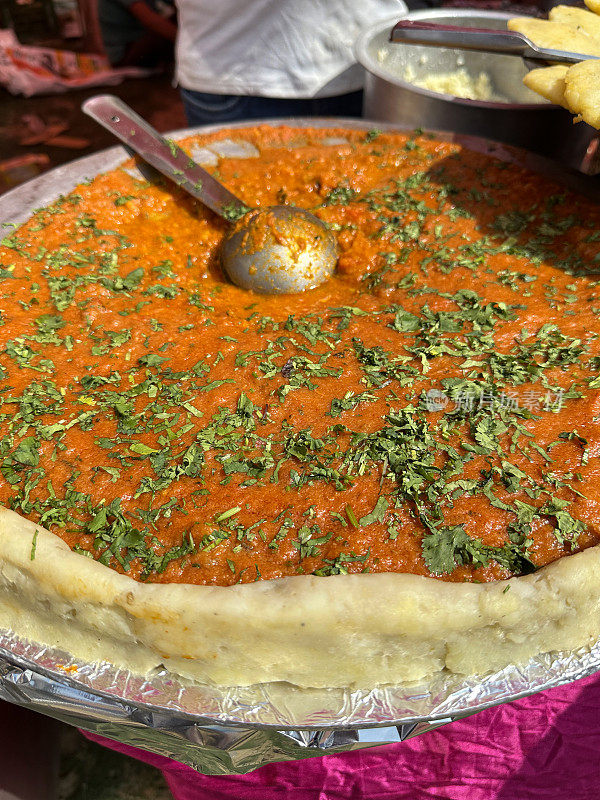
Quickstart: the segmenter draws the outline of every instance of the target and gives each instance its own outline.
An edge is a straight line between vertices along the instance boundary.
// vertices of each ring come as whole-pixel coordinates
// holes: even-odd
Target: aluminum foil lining
[[[443,674],[425,685],[383,686],[370,690],[303,690],[277,683],[241,688],[222,689],[190,683],[164,670],[142,677],[107,663],[81,663],[65,653],[24,640],[10,631],[0,631],[0,698],[121,742],[173,758],[205,774],[246,773],[270,762],[300,759],[401,741],[486,708],[584,677],[600,669],[600,641],[593,648],[570,653],[543,655],[520,667],[512,666],[489,676],[460,677]],[[27,219],[33,209],[71,190],[79,181],[121,164],[128,153],[119,146],[57,168],[0,197],[0,222],[15,225]],[[482,139],[439,132],[438,137],[539,171],[576,191],[600,200],[599,184],[538,157]],[[198,160],[210,165],[230,156],[253,158],[243,138],[243,129],[254,122],[226,125],[238,138],[225,140],[226,152],[218,152],[215,146],[193,154]],[[270,122],[297,126],[397,130],[400,126],[357,120],[284,119]],[[222,128],[218,125],[172,133],[174,139],[196,132],[210,133]],[[333,146],[344,142],[343,137],[322,143]],[[146,168],[138,162],[134,170]]]
[[[600,669],[600,641],[592,648],[574,652],[542,655],[519,667],[511,666],[488,676],[461,677],[443,674],[427,683],[401,686],[382,686],[369,690],[302,690],[286,684],[276,683],[226,689],[200,685],[181,679],[165,670],[143,678],[106,662],[82,664],[61,651],[23,640],[10,631],[0,631],[0,698],[118,741],[170,757],[206,774],[246,773],[271,762],[294,760],[402,741],[486,708],[582,678]]]

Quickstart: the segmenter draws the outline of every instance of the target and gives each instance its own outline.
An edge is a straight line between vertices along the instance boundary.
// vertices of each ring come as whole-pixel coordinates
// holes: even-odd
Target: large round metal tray
[[[151,746],[140,730],[160,730],[172,740],[176,730],[191,748],[189,730],[202,730],[224,730],[220,726],[277,732],[287,731],[298,740],[299,731],[320,731],[332,747],[340,742],[333,737],[335,731],[397,725],[412,731],[422,723],[434,727],[480,710],[588,675],[600,669],[600,645],[577,652],[544,655],[518,667],[510,667],[491,675],[462,678],[442,675],[423,685],[383,686],[367,690],[301,690],[282,684],[226,689],[195,685],[164,671],[143,678],[108,664],[82,664],[65,653],[23,640],[10,631],[0,631],[0,696],[74,722],[85,727],[104,730],[116,738],[119,725],[133,725],[136,731],[134,741],[160,752],[160,746]],[[72,190],[80,182],[119,165],[130,155],[122,146],[116,146],[55,169],[0,197],[0,224],[15,225],[27,219],[33,210]],[[434,136],[527,168],[553,179],[562,186],[600,201],[600,183],[594,179],[564,168],[535,155],[485,139],[433,131]],[[269,125],[327,128],[402,130],[399,126],[352,119],[285,119],[267,121]],[[195,133],[209,133],[226,128],[242,139],[244,130],[257,122],[179,130],[168,135],[176,139]],[[308,733],[301,743],[304,748],[312,743]]]
[[[0,225],[20,223],[26,220],[35,209],[51,202],[59,196],[72,190],[78,183],[114,168],[132,154],[120,144],[91,155],[69,162],[23,184],[0,196]],[[469,135],[427,129],[426,132],[443,141],[455,142],[471,150],[491,155],[501,160],[519,164],[547,177],[574,191],[600,201],[600,180],[565,167],[539,155],[493,140]],[[298,127],[333,127],[363,130],[411,131],[404,125],[372,120],[336,118],[284,118],[264,121],[271,125],[290,125]],[[257,121],[181,129],[166,134],[171,138],[176,139],[197,133],[207,134],[225,129],[240,132],[261,122]]]

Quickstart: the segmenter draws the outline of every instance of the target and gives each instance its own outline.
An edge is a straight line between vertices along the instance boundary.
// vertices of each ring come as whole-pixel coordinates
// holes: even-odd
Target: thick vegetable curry
[[[600,290],[595,270],[600,262],[600,213],[593,205],[520,168],[424,136],[262,126],[185,140],[184,148],[193,153],[199,146],[228,154],[210,169],[251,207],[288,203],[311,210],[336,231],[341,252],[337,274],[323,286],[299,295],[257,296],[229,284],[220,272],[217,250],[227,224],[170,184],[145,180],[128,165],[99,177],[36,213],[24,227],[7,233],[0,251],[0,501],[63,538],[72,548],[143,581],[225,584],[309,573],[412,572],[457,581],[487,581],[522,574],[600,541]]]

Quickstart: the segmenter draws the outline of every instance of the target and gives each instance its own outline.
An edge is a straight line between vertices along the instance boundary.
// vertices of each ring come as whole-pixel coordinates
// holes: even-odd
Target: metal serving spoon
[[[395,25],[390,34],[390,42],[455,48],[474,50],[519,56],[529,61],[546,63],[575,63],[585,60],[599,58],[596,56],[551,49],[538,46],[521,33],[507,30],[497,30],[474,28],[416,21],[402,20]]]
[[[232,282],[243,288],[266,294],[297,293],[318,286],[331,276],[337,263],[337,244],[333,234],[322,221],[308,211],[291,206],[279,205],[261,209],[251,209],[194,161],[172,141],[164,138],[120,99],[110,95],[98,95],[83,102],[82,110],[120,139],[147,162],[221,217],[235,224],[223,241],[220,254],[222,267]]]

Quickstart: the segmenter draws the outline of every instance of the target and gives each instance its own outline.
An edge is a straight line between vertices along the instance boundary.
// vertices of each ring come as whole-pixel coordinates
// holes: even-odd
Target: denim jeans
[[[180,91],[186,116],[190,126],[224,122],[282,117],[333,116],[361,117],[362,109],[362,91],[324,98],[306,99],[273,98],[243,95],[227,95],[203,93],[182,88]]]

